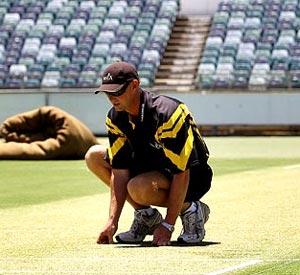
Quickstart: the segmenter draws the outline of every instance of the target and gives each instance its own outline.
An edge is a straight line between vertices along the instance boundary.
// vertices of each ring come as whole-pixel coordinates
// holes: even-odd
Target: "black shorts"
[[[211,184],[213,173],[211,167],[207,164],[201,166],[199,165],[194,166],[190,168],[190,179],[188,188],[186,196],[184,201],[189,202],[196,201],[203,197],[209,190],[211,186]],[[149,169],[149,167],[145,169],[134,170],[130,170],[131,172],[131,176],[133,177],[139,174],[155,170],[163,174],[166,178],[170,180],[171,183],[173,176],[169,171],[162,169],[163,170],[157,169]]]
[[[190,179],[188,188],[186,196],[184,201],[189,202],[196,201],[200,199],[210,190],[213,173],[211,167],[207,164],[204,165],[197,165],[190,168]],[[139,167],[135,166],[135,169],[129,169],[131,178],[135,176],[146,172],[152,171],[154,170],[148,167],[143,169]],[[161,170],[153,169],[161,172],[165,176],[172,182],[172,175],[170,172],[163,169]],[[108,156],[104,158],[109,164]]]
[[[200,199],[208,192],[211,187],[211,183],[213,174],[211,167],[207,164],[206,166],[195,166],[190,169],[190,180],[187,192],[185,199],[185,202],[189,202],[196,201]]]

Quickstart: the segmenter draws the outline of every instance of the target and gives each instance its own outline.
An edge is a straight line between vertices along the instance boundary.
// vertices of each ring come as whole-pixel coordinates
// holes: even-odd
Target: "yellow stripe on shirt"
[[[188,138],[187,138],[183,148],[180,153],[179,155],[164,147],[163,148],[165,154],[178,168],[179,169],[183,171],[186,170],[186,166],[188,162],[191,152],[193,148],[194,136],[193,137],[192,127],[189,127],[188,132]]]
[[[124,145],[127,139],[126,135],[115,125],[112,123],[111,119],[107,117],[106,120],[106,124],[108,131],[117,136],[116,140],[113,143],[108,149],[108,153],[110,161],[111,161],[118,152]]]
[[[163,123],[162,126],[159,127],[156,132],[155,137],[157,141],[163,138],[171,138],[176,137],[177,134],[181,128],[184,123],[186,118],[190,113],[185,104],[180,104],[167,122]]]
[[[185,104],[180,104],[167,122],[163,123],[157,130],[155,135],[155,139],[156,139],[158,143],[162,144],[161,139],[170,138],[175,138],[182,127],[185,124],[187,116],[191,114]],[[171,160],[173,164],[177,166],[181,171],[185,170],[188,161],[193,147],[194,138],[192,128],[190,125],[187,134],[186,140],[180,154],[175,153],[164,146],[162,146],[166,156]]]
[[[108,154],[111,162],[114,157],[118,152],[124,145],[126,141],[126,137],[121,137],[117,138],[114,142],[111,147],[108,148]]]
[[[125,136],[125,135],[116,125],[112,123],[111,119],[107,117],[106,120],[106,124],[107,130],[113,134],[120,136]]]

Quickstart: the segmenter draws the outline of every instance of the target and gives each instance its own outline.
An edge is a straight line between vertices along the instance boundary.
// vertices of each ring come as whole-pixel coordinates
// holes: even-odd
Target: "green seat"
[[[29,78],[30,79],[25,79],[24,84],[25,88],[40,88],[41,84],[41,81],[39,79],[35,79]]]
[[[106,17],[106,10],[105,12],[101,11],[93,10],[91,13],[89,18],[94,19],[100,19],[104,20]]]
[[[88,62],[88,64],[95,65],[99,68],[98,70],[99,72],[103,64],[105,64],[105,58],[103,57],[95,57],[91,56]]]
[[[230,13],[230,17],[241,18],[245,18],[246,16],[245,12],[243,11],[233,11]]]
[[[148,24],[137,24],[136,29],[136,31],[145,31],[149,33],[151,32],[152,28],[152,26]]]
[[[88,25],[95,25],[99,27],[101,27],[103,24],[103,20],[99,18],[90,18],[88,22]]]
[[[237,52],[237,50],[228,48],[224,49],[223,50],[222,55],[224,56],[235,57]]]
[[[27,65],[25,66],[29,67],[35,63],[35,60],[33,58],[29,57],[21,57],[18,62],[20,64]]]
[[[213,17],[212,22],[212,24],[220,24],[227,25],[227,23],[229,19],[230,15],[226,12],[219,11],[221,12],[216,12]]]
[[[80,57],[74,57],[72,58],[72,62],[73,64],[77,64],[81,66],[83,66],[87,63],[87,59],[84,57],[78,56]]]
[[[54,61],[54,62],[48,65],[47,67],[47,71],[55,71],[62,72],[63,70],[63,69],[62,65]]]
[[[267,50],[271,51],[273,47],[272,44],[268,43],[258,42],[256,46],[256,49],[259,50]]]
[[[235,68],[235,70],[243,70],[248,71],[250,72],[252,68],[252,66],[251,62],[245,60],[241,60],[237,59],[234,66]]]
[[[33,29],[28,33],[28,37],[31,38],[37,38],[41,39],[45,36],[45,32],[41,30]]]
[[[97,72],[93,71],[84,71],[82,72],[80,77],[82,77],[84,79],[89,80],[93,80],[93,81],[98,77]]]
[[[141,87],[147,87],[145,88],[150,87],[153,85],[150,79],[143,77],[141,77],[140,80]]]
[[[4,16],[7,12],[7,8],[5,7],[1,7],[0,5],[0,16]]]
[[[9,7],[10,9],[10,3],[5,1],[0,1],[0,7],[8,9]]]
[[[97,35],[99,33],[100,29],[101,28],[97,25],[93,24],[88,24],[84,26],[82,30],[82,32],[83,34],[90,33]]]
[[[219,56],[219,50],[215,49],[205,49],[202,55],[204,57],[209,57],[218,58]]]
[[[210,74],[212,75],[205,74],[207,75],[200,75],[198,84],[199,88],[205,89],[209,89],[213,88],[214,82],[215,82],[214,77],[214,75]]]
[[[68,1],[65,5],[64,8],[73,8],[74,10],[78,7],[80,2],[76,0],[72,0]]]
[[[216,57],[207,57],[205,56],[201,58],[201,63],[210,63],[217,64],[218,60],[218,58]]]
[[[129,6],[126,12],[126,16],[130,17],[134,17],[138,18],[141,12],[141,9],[139,7],[135,6],[131,6],[130,8]]]
[[[255,52],[255,56],[257,57],[261,57],[270,58],[271,55],[271,51],[267,49],[257,49]]]
[[[233,64],[235,60],[234,57],[228,56],[220,56],[218,60],[219,65],[220,64],[224,63],[228,63]]]
[[[56,16],[56,18],[62,18],[70,20],[72,17],[74,12],[73,10],[71,11],[66,11],[65,8],[64,9],[58,12]]]
[[[98,1],[97,6],[100,7],[104,7],[108,9],[111,7],[113,0],[100,0],[102,1]]]
[[[138,73],[140,77],[146,78],[152,81],[154,80],[155,76],[153,72],[149,70],[138,70]]]
[[[75,79],[67,78],[61,78],[59,82],[59,86],[62,87],[75,87],[76,85],[76,81]]]
[[[82,27],[83,26],[77,25],[69,25],[66,29],[65,33],[66,37],[79,37],[81,35]]]
[[[50,12],[44,12],[40,14],[39,15],[38,19],[48,19],[52,21],[54,18],[54,14]]]

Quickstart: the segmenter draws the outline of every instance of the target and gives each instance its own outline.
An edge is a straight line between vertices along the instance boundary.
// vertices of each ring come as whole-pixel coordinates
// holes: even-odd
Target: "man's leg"
[[[199,200],[207,193],[211,186],[212,174],[211,168],[208,165],[204,167],[191,170],[190,177],[190,183],[185,200],[192,202],[191,206],[187,209],[181,214],[181,218],[183,227],[183,231],[177,239],[179,243],[192,244],[200,243],[203,239],[205,235],[205,230],[204,226],[208,219],[210,212],[209,207],[204,203]],[[193,224],[196,226],[191,226]]]
[[[110,186],[111,171],[111,167],[109,163],[105,160],[106,154],[106,147],[102,145],[95,145],[91,147],[90,147],[85,156],[85,158],[86,164],[90,171],[92,172],[102,181],[108,186]]]
[[[168,207],[168,202],[169,190],[171,182],[168,178],[161,173],[157,171],[151,171],[138,175],[130,180],[127,187],[129,193],[133,200],[140,204],[145,205],[153,205],[163,207]],[[190,203],[189,202],[185,202],[182,207],[182,212],[189,207]]]
[[[151,171],[136,176],[129,181],[127,187],[128,193],[132,199],[140,205],[149,206],[148,208],[136,209],[133,223],[129,231],[121,233],[116,236],[117,241],[121,243],[141,243],[147,235],[152,235],[155,229],[159,226],[163,219],[157,209],[149,207],[152,205],[164,207],[168,207],[169,188],[171,183],[170,180],[161,173],[157,171]],[[191,203],[184,203],[184,207],[187,208]]]
[[[151,207],[151,205],[155,205],[165,207],[167,206],[168,194],[168,190],[171,182],[162,174],[156,171],[152,171],[134,176],[128,183],[127,188],[129,196],[137,203],[144,206],[143,208],[135,208],[134,219],[131,227],[128,231],[121,233],[116,236],[117,241],[121,243],[141,243],[145,239],[146,235],[152,235],[154,231],[161,223],[163,219],[157,209]]]
[[[112,170],[110,165],[106,160],[106,147],[102,145],[93,145],[87,152],[85,156],[85,158],[86,164],[90,171],[92,172],[102,181],[109,187],[110,187],[111,170]],[[144,208],[145,206],[139,204],[132,200],[130,196],[128,194],[127,199],[127,201],[131,204],[134,209]]]

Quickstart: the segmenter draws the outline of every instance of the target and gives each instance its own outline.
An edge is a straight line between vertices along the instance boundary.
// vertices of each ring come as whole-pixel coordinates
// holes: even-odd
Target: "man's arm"
[[[180,213],[181,209],[183,205],[184,201],[187,191],[189,183],[189,170],[185,170],[187,171],[184,171],[174,175],[173,178],[170,188],[168,202],[168,206],[165,221],[170,224],[175,224],[177,218]]]
[[[188,188],[189,180],[189,170],[187,170],[174,175],[172,182],[170,186],[168,201],[167,214],[166,212],[165,222],[174,225],[183,205],[186,194]],[[169,245],[172,233],[165,228],[161,225],[155,230],[154,234],[153,243],[158,246],[163,245]]]
[[[111,185],[110,183],[111,194],[109,214],[109,218],[107,223],[100,234],[97,243],[102,244],[113,243],[113,236],[117,230],[120,216],[127,196],[127,184],[129,180],[129,171],[124,169],[113,169],[111,176]]]
[[[110,206],[109,219],[111,219],[116,225],[118,222],[121,214],[127,195],[127,185],[130,178],[129,177],[129,170],[122,169],[114,169],[112,170],[111,181],[111,197]]]

